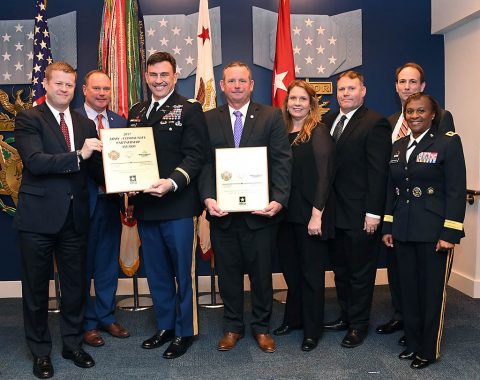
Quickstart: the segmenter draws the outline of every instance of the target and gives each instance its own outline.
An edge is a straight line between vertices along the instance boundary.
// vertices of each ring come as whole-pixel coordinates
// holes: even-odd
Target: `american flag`
[[[43,86],[43,82],[45,75],[45,70],[47,66],[53,62],[50,44],[50,37],[48,29],[46,14],[46,0],[37,0],[35,4],[36,12],[34,31],[33,52],[32,86],[33,94],[33,106],[38,105],[44,102],[45,98],[45,90]]]

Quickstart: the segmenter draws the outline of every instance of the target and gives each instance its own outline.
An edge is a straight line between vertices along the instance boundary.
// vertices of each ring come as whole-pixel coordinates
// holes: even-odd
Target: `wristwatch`
[[[79,163],[81,163],[85,161],[82,155],[82,154],[81,150],[77,150],[76,153],[78,160]]]

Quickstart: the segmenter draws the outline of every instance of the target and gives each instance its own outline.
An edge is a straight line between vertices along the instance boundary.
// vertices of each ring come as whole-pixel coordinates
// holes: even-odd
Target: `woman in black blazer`
[[[453,248],[464,235],[463,226],[465,211],[466,181],[466,171],[462,146],[459,136],[454,132],[439,131],[440,108],[437,103],[431,96],[421,93],[410,95],[404,106],[404,115],[411,131],[410,135],[396,141],[392,149],[386,207],[383,228],[383,241],[387,246],[394,247],[397,257],[407,349],[399,355],[399,359],[412,360],[411,367],[415,369],[425,368],[439,357],[444,317],[447,284],[453,259]]]
[[[326,126],[320,122],[319,106],[314,89],[304,80],[295,80],[289,85],[283,107],[283,113],[293,152],[293,164],[291,193],[285,218],[280,228],[278,242],[280,264],[288,287],[288,291],[283,324],[274,331],[274,335],[285,335],[295,329],[304,328],[304,336],[301,348],[304,351],[310,351],[316,347],[323,330],[325,271],[325,261],[328,254],[327,239],[332,238],[334,233],[334,227],[331,204],[331,193],[334,171],[335,144]]]

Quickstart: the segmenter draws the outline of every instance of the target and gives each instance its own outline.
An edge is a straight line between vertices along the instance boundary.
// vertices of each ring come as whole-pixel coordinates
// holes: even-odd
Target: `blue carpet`
[[[117,311],[118,320],[130,330],[132,337],[123,340],[114,338],[105,333],[105,346],[97,348],[85,347],[96,361],[96,366],[90,369],[80,369],[61,357],[61,344],[59,333],[58,315],[50,315],[50,325],[54,341],[52,360],[55,370],[55,379],[104,379],[108,380],[129,379],[285,379],[480,379],[480,300],[474,300],[453,289],[449,289],[440,361],[421,371],[410,370],[409,361],[401,361],[396,357],[403,349],[396,344],[401,333],[383,336],[374,333],[374,327],[390,318],[391,310],[388,286],[376,286],[370,332],[363,345],[353,349],[347,349],[340,346],[344,333],[325,333],[317,348],[308,354],[300,350],[302,331],[294,331],[291,335],[276,338],[277,350],[274,354],[261,353],[247,328],[247,333],[234,350],[227,352],[216,351],[216,344],[222,333],[221,320],[223,309],[200,309],[200,335],[188,352],[183,357],[173,360],[166,360],[161,357],[165,347],[153,350],[140,349],[141,342],[151,336],[155,330],[153,310],[138,312]],[[0,299],[0,379],[33,379],[31,358],[25,343],[20,299]],[[326,320],[336,319],[338,311],[334,289],[327,289],[326,294]],[[275,301],[272,319],[272,329],[282,322],[283,306]],[[250,310],[249,294],[247,292],[245,309]],[[250,314],[246,313],[246,324]]]

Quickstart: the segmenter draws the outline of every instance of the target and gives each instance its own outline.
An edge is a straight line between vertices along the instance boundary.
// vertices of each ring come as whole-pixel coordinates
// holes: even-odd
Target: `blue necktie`
[[[242,113],[239,111],[234,111],[233,113],[236,117],[234,124],[234,129],[233,133],[235,148],[239,147],[242,133],[243,129],[242,117]]]

